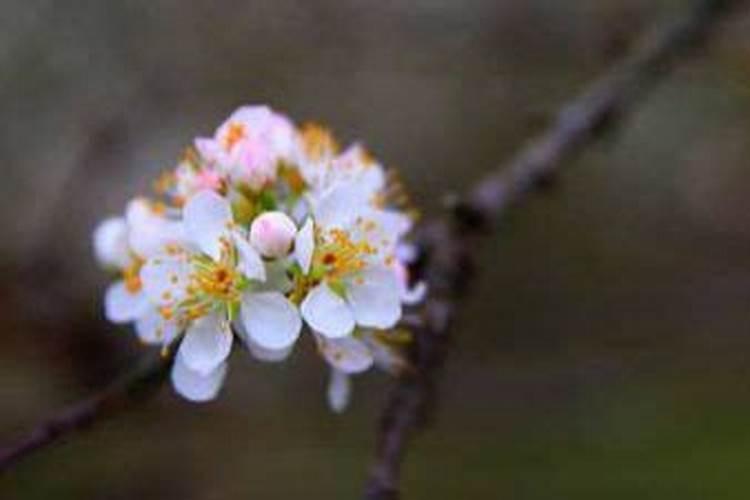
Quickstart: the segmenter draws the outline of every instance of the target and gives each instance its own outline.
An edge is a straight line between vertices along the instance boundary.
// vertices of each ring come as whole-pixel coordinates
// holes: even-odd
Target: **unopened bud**
[[[295,223],[286,215],[281,212],[275,211],[273,212],[266,212],[255,219],[251,226],[250,233],[250,242],[263,256],[273,258],[286,256],[290,251],[295,235],[297,231]]]

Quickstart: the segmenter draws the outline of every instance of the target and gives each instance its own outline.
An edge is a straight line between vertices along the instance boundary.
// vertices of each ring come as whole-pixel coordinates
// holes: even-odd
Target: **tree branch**
[[[423,325],[415,330],[415,341],[409,354],[414,370],[402,375],[393,388],[379,421],[375,458],[365,487],[366,500],[397,500],[399,496],[401,466],[410,438],[426,424],[432,415],[436,397],[436,381],[450,341],[449,329],[456,311],[457,303],[470,280],[472,267],[470,248],[475,248],[475,240],[490,224],[498,221],[510,208],[540,187],[547,185],[563,165],[631,110],[639,97],[670,69],[676,57],[703,40],[720,16],[741,1],[723,0],[701,0],[693,3],[681,18],[645,37],[628,58],[613,68],[562,109],[551,126],[505,165],[479,182],[463,201],[454,204],[450,219],[436,221],[421,227],[415,238],[421,257],[413,269],[418,277],[427,281],[430,288],[430,297],[422,312]]]
[[[75,431],[87,428],[98,420],[124,409],[134,402],[144,399],[154,392],[166,378],[173,359],[173,349],[165,357],[159,354],[148,357],[134,370],[99,393],[75,404],[41,422],[23,438],[14,444],[0,449],[0,473],[3,473],[23,458],[52,444]]]

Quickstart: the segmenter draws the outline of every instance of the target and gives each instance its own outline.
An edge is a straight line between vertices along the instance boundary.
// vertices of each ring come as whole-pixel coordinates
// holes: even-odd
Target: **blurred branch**
[[[611,128],[631,110],[639,97],[670,69],[675,58],[702,41],[721,15],[740,0],[702,0],[696,2],[677,20],[647,35],[627,59],[613,68],[563,108],[549,128],[533,140],[505,165],[479,182],[464,200],[454,203],[451,218],[422,225],[415,238],[421,257],[414,270],[419,279],[426,279],[430,287],[430,298],[423,311],[424,326],[416,329],[410,357],[415,370],[403,375],[394,386],[379,421],[375,457],[365,489],[366,500],[394,500],[398,498],[401,466],[410,439],[432,416],[436,395],[436,381],[450,341],[449,329],[456,311],[458,299],[463,296],[471,275],[471,257],[476,248],[476,237],[489,233],[489,225],[496,222],[514,205],[539,188],[549,185],[563,164]]]
[[[55,443],[59,439],[77,430],[85,429],[101,418],[116,413],[135,402],[145,398],[156,390],[166,378],[173,359],[173,353],[165,356],[157,354],[144,360],[136,369],[91,398],[79,402],[41,422],[22,439],[11,446],[0,448],[0,473],[4,472],[24,457]]]

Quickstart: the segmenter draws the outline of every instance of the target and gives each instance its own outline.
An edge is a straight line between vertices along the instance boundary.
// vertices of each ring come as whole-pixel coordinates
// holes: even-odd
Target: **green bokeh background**
[[[209,133],[233,108],[243,103],[266,102],[300,120],[327,122],[346,141],[362,138],[383,162],[396,166],[426,215],[439,213],[444,194],[458,193],[509,156],[552,117],[558,107],[625,52],[638,33],[682,11],[687,2],[675,0],[430,0],[370,2],[351,0],[218,1],[214,2],[3,0],[0,13],[0,442],[10,441],[40,417],[105,385],[145,353],[128,331],[104,323],[100,300],[106,280],[90,256],[89,234],[98,219],[121,210],[129,197],[148,188],[150,176],[171,164],[194,135]],[[413,444],[404,471],[405,499],[507,498],[517,500],[561,499],[747,499],[750,491],[750,196],[750,12],[743,10],[722,25],[718,36],[658,86],[634,115],[570,166],[557,189],[513,212],[481,251],[478,281],[457,322],[455,344],[442,378],[440,412],[433,428]],[[237,351],[221,398],[205,407],[184,403],[165,387],[154,399],[26,461],[0,477],[0,499],[124,499],[357,498],[373,448],[375,420],[390,381],[376,372],[357,379],[352,409],[343,416],[330,415],[323,401],[326,373],[308,341],[301,343],[289,363],[263,366]]]

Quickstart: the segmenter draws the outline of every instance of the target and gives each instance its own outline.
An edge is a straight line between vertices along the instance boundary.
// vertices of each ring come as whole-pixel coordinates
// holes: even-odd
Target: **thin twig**
[[[39,450],[47,447],[76,430],[85,429],[100,419],[124,409],[136,401],[144,399],[158,388],[166,377],[172,362],[173,354],[165,355],[157,354],[146,358],[136,369],[97,394],[71,406],[41,422],[22,439],[10,446],[0,449],[0,475],[23,458]]]
[[[430,298],[423,311],[424,326],[416,329],[414,343],[410,355],[414,370],[404,374],[395,384],[379,421],[375,457],[365,489],[366,500],[395,500],[399,498],[401,465],[410,439],[430,419],[435,401],[435,384],[450,340],[449,331],[458,300],[471,276],[471,251],[476,237],[505,214],[507,209],[538,188],[547,185],[563,164],[617,122],[658,79],[666,74],[676,56],[703,40],[708,31],[728,8],[742,2],[727,0],[702,0],[694,3],[681,18],[646,37],[626,60],[612,69],[562,109],[553,124],[505,165],[478,183],[465,200],[455,205],[450,219],[422,226],[415,239],[422,256],[415,270],[430,285]]]

